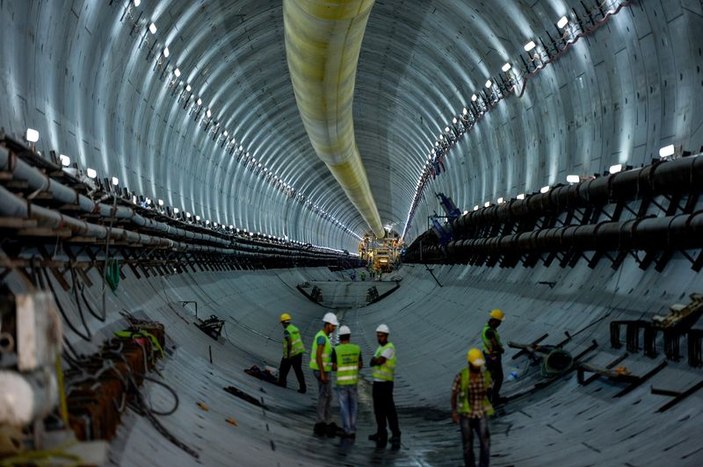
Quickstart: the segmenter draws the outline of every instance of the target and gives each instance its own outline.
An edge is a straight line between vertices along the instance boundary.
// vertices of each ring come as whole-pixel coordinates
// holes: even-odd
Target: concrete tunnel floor
[[[703,279],[682,262],[669,273],[641,272],[634,263],[617,272],[606,266],[592,270],[583,265],[561,270],[543,268],[506,270],[463,266],[433,266],[434,279],[424,266],[405,265],[394,275],[402,281],[399,289],[380,301],[367,307],[337,311],[341,321],[352,328],[352,341],[361,345],[366,367],[361,385],[358,435],[355,443],[313,436],[316,384],[304,358],[308,394],[298,394],[294,373],[289,374],[287,390],[244,374],[251,365],[279,367],[282,329],[276,317],[283,311],[292,313],[308,350],[326,309],[309,301],[295,287],[305,282],[349,281],[348,275],[323,268],[268,271],[204,272],[138,279],[129,275],[107,302],[113,322],[106,326],[88,316],[88,324],[104,337],[126,325],[116,311],[123,310],[166,324],[168,357],[158,363],[165,382],[176,390],[181,401],[175,414],[157,418],[178,439],[199,453],[198,460],[168,441],[145,419],[128,410],[110,449],[110,465],[241,465],[245,466],[340,465],[454,466],[463,464],[458,427],[449,421],[449,401],[451,380],[463,366],[467,347],[480,345],[479,334],[489,309],[500,306],[508,315],[500,330],[504,341],[529,342],[548,332],[543,343],[556,344],[568,333],[574,338],[563,347],[575,356],[596,340],[598,346],[583,359],[602,367],[625,351],[609,346],[609,321],[617,319],[648,319],[674,303],[687,303],[687,294],[703,290]],[[650,387],[682,391],[701,380],[703,372],[687,365],[682,343],[683,360],[669,364],[648,381],[621,398],[614,397],[626,386],[602,379],[580,387],[573,372],[547,388],[510,402],[491,421],[491,466],[703,465],[701,391],[695,393],[664,413],[655,412],[671,398],[650,394]],[[395,396],[403,436],[400,450],[378,449],[366,437],[375,430],[371,404],[368,362],[376,346],[374,329],[379,322],[387,322],[399,355]],[[510,360],[517,350],[508,349],[504,364],[506,375],[515,370],[519,378],[505,383],[503,394],[511,396],[542,380],[538,370],[526,357]],[[194,306],[180,301],[197,301],[199,318],[216,315],[226,320],[223,336],[216,342],[194,326]],[[635,374],[644,374],[665,359],[661,353],[656,359],[631,354],[623,363]],[[146,383],[144,390],[154,407],[165,410],[173,405],[172,395],[157,385]],[[265,410],[222,390],[232,385],[264,402]],[[82,352],[89,353],[92,345],[70,339]],[[335,287],[353,293],[365,293],[362,287]],[[99,303],[99,289],[95,286],[87,295]],[[70,310],[72,297],[64,295],[58,298]],[[236,426],[227,423],[228,416],[236,419]],[[332,408],[339,423],[337,403]]]

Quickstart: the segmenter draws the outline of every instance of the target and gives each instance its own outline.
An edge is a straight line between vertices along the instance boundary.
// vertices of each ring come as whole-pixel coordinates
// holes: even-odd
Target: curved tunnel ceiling
[[[213,221],[255,231],[352,251],[368,227],[311,147],[297,109],[286,62],[281,0],[186,2],[171,0],[155,2],[26,2],[18,0],[0,3],[0,35],[2,39],[0,81],[8,96],[0,100],[0,123],[8,133],[21,134],[28,126],[40,131],[39,149],[67,154],[82,167],[94,167],[102,177],[118,176],[122,186]],[[567,174],[603,172],[613,163],[646,164],[664,144],[695,149],[703,143],[700,109],[703,99],[701,73],[701,3],[686,1],[659,2],[647,0],[629,5],[528,82],[523,97],[509,95],[454,145],[445,160],[446,171],[428,185],[405,236],[409,241],[426,229],[425,218],[439,208],[431,193],[441,191],[453,197],[460,209],[562,182]],[[397,1],[377,1],[371,12],[360,55],[354,102],[355,136],[383,224],[404,228],[418,182],[437,137],[487,79],[497,75],[506,61],[518,66],[525,42],[558,35],[557,20],[582,6],[569,0],[529,1]]]

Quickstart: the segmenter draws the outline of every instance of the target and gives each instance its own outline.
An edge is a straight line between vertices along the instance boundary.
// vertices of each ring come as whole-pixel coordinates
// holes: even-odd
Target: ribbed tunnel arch
[[[354,135],[383,226],[391,225],[409,244],[426,232],[430,215],[444,214],[435,193],[450,195],[462,213],[564,183],[570,173],[585,177],[604,174],[615,163],[639,168],[658,158],[659,148],[673,143],[678,155],[703,147],[703,4],[694,0],[495,0],[378,0],[371,10],[360,52],[353,103]],[[27,127],[39,130],[38,150],[68,155],[81,169],[94,168],[100,177],[118,177],[120,187],[211,222],[290,241],[354,253],[370,227],[313,149],[299,115],[286,57],[282,0],[38,1],[5,0],[0,6],[0,128],[20,141]],[[434,267],[405,264],[398,276],[402,288],[374,306],[340,310],[340,317],[356,331],[367,354],[375,348],[373,330],[380,319],[389,323],[403,353],[399,369],[399,406],[406,421],[408,446],[399,457],[377,457],[362,450],[333,453],[355,464],[452,465],[459,460],[458,437],[446,418],[449,384],[470,343],[476,344],[487,309],[502,305],[510,318],[502,329],[516,340],[581,332],[573,343],[580,351],[596,338],[605,359],[618,353],[608,346],[609,320],[646,320],[702,288],[700,274],[691,267],[701,251],[680,254],[669,247],[669,259],[646,270],[648,252],[613,254],[611,265],[586,256],[566,269],[567,255],[537,264],[471,264],[472,240],[462,238],[432,258]],[[292,310],[308,345],[325,310],[300,295],[295,287],[310,281],[350,288],[349,275],[317,267],[302,268],[301,251],[282,251],[287,266],[255,270],[245,261],[228,271],[198,270],[142,277],[127,268],[121,291],[105,299],[115,310],[130,309],[168,322],[179,346],[166,378],[183,388],[184,405],[195,406],[203,380],[219,390],[227,377],[256,392],[260,389],[242,378],[239,366],[256,362],[274,364],[280,356],[278,313]],[[700,465],[702,450],[681,451],[676,438],[701,432],[699,394],[663,418],[652,418],[653,396],[642,387],[635,397],[611,404],[616,391],[611,384],[591,392],[572,382],[525,402],[495,425],[496,463],[542,466],[541,447],[556,466],[583,463],[607,465],[611,450],[618,463],[663,463],[673,451],[672,465]],[[308,443],[309,399],[292,399],[276,388],[265,388],[277,413],[263,425],[258,412],[241,410],[250,432],[228,432],[205,458],[214,463],[245,459],[252,465],[271,465],[305,447],[302,463],[326,465],[316,440]],[[208,366],[202,352],[211,343],[194,331],[179,302],[195,298],[206,311],[226,317],[233,338],[215,348],[215,363]],[[440,138],[476,96],[480,106],[502,81],[512,79],[472,126],[441,153],[442,173],[427,176]],[[700,380],[700,369],[673,362],[665,380],[693,384]],[[158,448],[164,462],[194,463],[165,441]],[[581,420],[583,407],[572,404],[575,393],[594,418],[574,427],[561,418]],[[114,312],[106,325],[89,317],[88,325],[109,333],[119,318]],[[178,419],[169,428],[197,425],[202,418],[187,411],[189,419]],[[700,201],[689,202],[690,225],[700,218]],[[611,236],[626,236],[644,224],[636,221]],[[133,440],[154,434],[139,424],[131,436]],[[639,354],[635,369],[648,368],[652,361]],[[115,462],[139,464],[128,451]],[[72,296],[58,292],[59,299],[70,309]],[[228,395],[211,396],[227,408]],[[529,40],[537,42],[534,52],[523,49]],[[462,255],[436,259],[451,249]],[[563,15],[569,20],[567,28],[556,25]],[[26,215],[24,198],[14,207]],[[637,424],[650,431],[638,439]],[[101,276],[94,268],[89,274],[97,284]],[[210,419],[208,430],[222,430]],[[467,216],[459,227],[469,231]],[[612,427],[601,434],[598,423]],[[268,447],[274,438],[280,451]]]

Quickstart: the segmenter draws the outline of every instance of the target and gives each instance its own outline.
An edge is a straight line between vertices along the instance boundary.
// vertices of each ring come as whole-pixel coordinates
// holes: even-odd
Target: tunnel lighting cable
[[[464,107],[467,112],[462,111],[459,115],[470,117],[466,119],[461,119],[458,125],[461,130],[455,134],[453,140],[445,138],[442,133],[430,152],[431,164],[425,164],[420,174],[413,199],[410,206],[402,234],[400,238],[404,239],[411,224],[420,201],[433,170],[432,163],[441,162],[449,155],[449,151],[459,138],[470,131],[478,122],[485,113],[491,110],[498,101],[504,99],[508,95],[496,94],[494,80],[488,79],[485,84],[486,89],[492,89],[487,95],[482,92],[473,94],[470,99],[472,104]],[[511,73],[507,80],[507,91],[514,93],[518,83],[522,80],[522,89],[516,94],[520,99],[525,91],[528,79],[533,78],[549,64],[557,60],[564,54],[581,38],[592,33],[608,21],[610,17],[620,12],[621,9],[630,4],[632,0],[622,0],[616,6],[603,13],[600,6],[597,11],[602,15],[601,19],[596,21],[589,27],[576,34],[572,30],[576,25],[565,28],[571,24],[567,17],[560,18],[558,27],[564,30],[563,47],[546,60],[542,60],[540,52],[539,64],[532,70],[526,69],[525,73],[517,74],[512,66],[507,61],[502,69],[504,73]],[[522,47],[527,52],[533,51],[536,47],[535,40],[531,40]],[[480,102],[477,94],[481,94]],[[455,130],[457,125],[453,123]]]

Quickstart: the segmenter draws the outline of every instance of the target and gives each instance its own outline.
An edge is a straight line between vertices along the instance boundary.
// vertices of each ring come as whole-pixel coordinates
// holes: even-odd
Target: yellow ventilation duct
[[[355,140],[352,110],[356,71],[362,41],[366,25],[374,0],[283,0],[286,53],[289,69],[299,111],[315,152],[329,169],[376,236],[382,238],[385,234]]]

